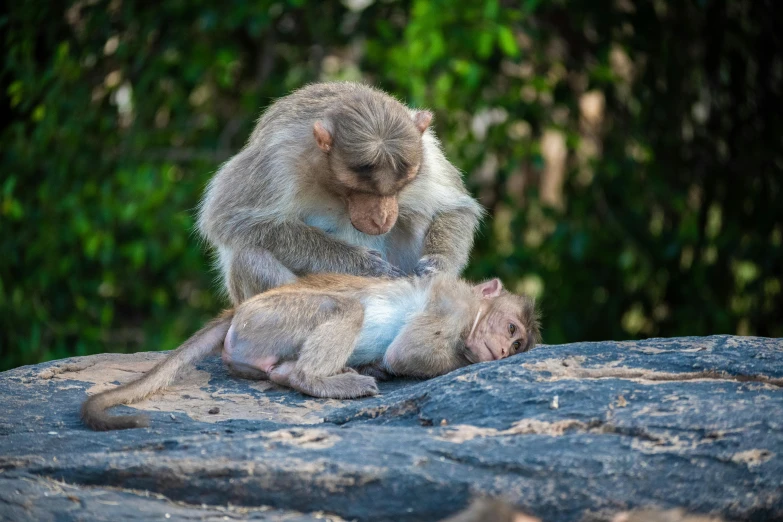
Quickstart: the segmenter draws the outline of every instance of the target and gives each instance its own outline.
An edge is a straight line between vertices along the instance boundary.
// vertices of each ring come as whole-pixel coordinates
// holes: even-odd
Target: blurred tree
[[[208,177],[246,140],[261,107],[309,81],[343,79],[368,81],[436,112],[436,129],[450,158],[466,172],[467,182],[490,211],[467,274],[475,278],[500,275],[508,286],[536,294],[542,302],[546,342],[725,333],[783,336],[783,266],[782,143],[783,45],[776,32],[773,0],[654,2],[489,1],[456,5],[448,0],[240,1],[171,0],[154,4],[125,0],[19,3],[0,13],[4,58],[0,76],[2,161],[0,179],[0,368],[71,355],[174,347],[221,305],[205,253],[193,233],[194,210]]]

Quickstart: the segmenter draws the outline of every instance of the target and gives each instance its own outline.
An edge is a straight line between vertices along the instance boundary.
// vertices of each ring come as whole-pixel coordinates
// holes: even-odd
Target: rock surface
[[[23,367],[0,374],[0,520],[142,519],[361,520],[437,520],[453,514],[478,495],[500,497],[544,521],[609,520],[618,512],[640,507],[673,508],[743,520],[783,519],[783,340],[719,336],[702,338],[653,339],[640,342],[605,342],[547,346],[501,361],[476,365],[430,381],[396,381],[382,384],[380,397],[351,401],[317,400],[262,382],[229,378],[216,357],[197,366],[166,392],[133,406],[151,414],[152,428],[103,433],[91,432],[81,425],[76,411],[86,395],[133,379],[163,357],[164,353],[106,354]]]

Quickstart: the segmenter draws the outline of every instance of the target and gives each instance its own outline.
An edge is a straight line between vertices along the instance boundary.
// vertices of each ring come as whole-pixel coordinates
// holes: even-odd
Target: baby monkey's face
[[[465,340],[465,344],[475,362],[480,362],[496,360],[530,350],[539,339],[539,329],[533,300],[525,296],[514,295],[504,291],[497,279],[477,286],[473,288],[482,298],[476,318],[470,332]]]

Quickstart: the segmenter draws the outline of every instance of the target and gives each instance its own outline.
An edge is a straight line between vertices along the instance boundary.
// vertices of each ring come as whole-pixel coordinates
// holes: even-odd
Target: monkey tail
[[[229,310],[211,321],[192,336],[168,357],[139,379],[116,388],[99,393],[88,398],[83,404],[81,410],[81,418],[86,425],[96,431],[128,429],[149,426],[149,420],[146,415],[111,416],[105,411],[114,406],[133,403],[139,401],[169,385],[183,367],[194,363],[219,350],[233,320],[233,310]]]

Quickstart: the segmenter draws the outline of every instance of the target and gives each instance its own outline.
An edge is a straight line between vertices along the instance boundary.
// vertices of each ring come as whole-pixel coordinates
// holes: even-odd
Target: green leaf
[[[501,25],[498,29],[498,43],[501,49],[507,56],[516,57],[520,52],[513,34],[510,28]]]

